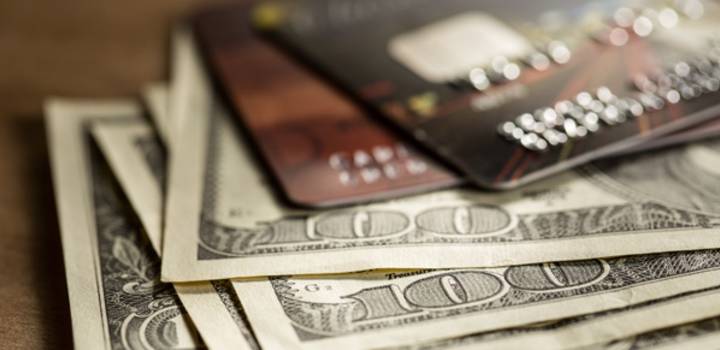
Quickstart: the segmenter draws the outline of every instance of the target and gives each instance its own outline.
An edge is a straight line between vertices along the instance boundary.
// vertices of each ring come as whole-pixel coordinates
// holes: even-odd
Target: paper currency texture
[[[154,219],[161,217],[162,209],[166,157],[164,149],[154,131],[147,122],[139,118],[135,118],[121,122],[101,122],[93,124],[92,130],[96,140],[108,160],[128,198],[147,231],[151,242],[159,246],[161,239],[162,224]],[[228,281],[214,281],[189,284],[176,284],[175,289],[180,299],[195,323],[206,344],[213,349],[246,349],[257,348],[257,344],[243,315],[242,307]]]
[[[340,275],[272,277],[264,281],[237,281],[233,284],[243,304],[261,345],[272,347],[300,347],[311,349],[389,346],[536,323],[631,306],[684,293],[716,287],[720,284],[720,250],[708,250],[569,262],[547,263],[497,268],[486,268],[392,272],[378,271]]]
[[[134,222],[109,170],[96,150],[92,148],[88,127],[91,122],[136,117],[139,112],[135,105],[119,101],[95,102],[75,102],[51,100],[46,107],[49,144],[52,159],[53,177],[59,213],[73,325],[75,347],[79,349],[98,349],[199,348],[203,346],[172,286],[159,281],[159,260],[148,239],[143,235],[141,227]]]

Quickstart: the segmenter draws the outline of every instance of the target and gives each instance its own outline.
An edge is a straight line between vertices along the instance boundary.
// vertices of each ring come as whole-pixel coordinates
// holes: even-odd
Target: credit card
[[[197,35],[240,118],[260,147],[261,154],[289,200],[301,206],[316,207],[357,203],[428,191],[462,184],[466,181],[454,172],[421,155],[395,133],[376,121],[317,77],[274,48],[258,40],[248,29],[248,7],[241,5],[231,5],[217,8],[195,16]],[[720,135],[720,121],[712,121],[640,145],[622,152],[626,153],[687,142],[697,139]],[[307,105],[308,101],[317,101],[304,111],[289,106]]]
[[[557,0],[545,1],[471,0],[278,0],[262,2],[253,11],[254,26],[374,111],[400,127],[429,150],[461,171],[470,181],[485,188],[508,189],[611,154],[628,151],[651,140],[720,116],[720,11],[716,3],[697,0],[663,1],[603,1]]]
[[[404,142],[396,133],[381,125],[344,96],[273,46],[253,35],[249,20],[249,8],[242,5],[234,5],[199,14],[194,19],[194,27],[202,49],[243,124],[258,147],[261,155],[288,199],[299,206],[324,207],[384,199],[454,186],[462,182],[461,178]]]

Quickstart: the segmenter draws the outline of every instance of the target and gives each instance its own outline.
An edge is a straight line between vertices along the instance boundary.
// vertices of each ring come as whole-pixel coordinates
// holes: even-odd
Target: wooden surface
[[[42,102],[47,96],[98,97],[133,96],[146,82],[165,78],[169,30],[174,22],[200,4],[199,0],[112,1],[108,0],[0,0],[0,279],[0,343],[4,349],[72,349],[69,311],[59,235],[50,175],[42,115]]]

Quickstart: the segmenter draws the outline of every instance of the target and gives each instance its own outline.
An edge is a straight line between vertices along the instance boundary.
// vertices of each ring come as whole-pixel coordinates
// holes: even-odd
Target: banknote
[[[157,140],[147,123],[136,117],[94,124],[91,131],[98,145],[117,178],[148,236],[151,243],[156,252],[161,253],[163,200],[163,188],[165,181],[164,161],[166,157],[165,150],[157,145]]]
[[[46,110],[54,186],[58,207],[69,292],[75,347],[79,349],[92,349],[199,348],[203,345],[171,286],[160,282],[158,278],[159,262],[150,243],[132,223],[107,167],[103,167],[101,156],[91,147],[86,127],[89,122],[137,115],[137,108],[122,102],[106,102],[94,104],[53,100],[47,104]]]
[[[684,325],[649,332],[618,341],[609,342],[609,343],[582,348],[582,350],[640,350],[651,349],[655,350],[686,349],[720,349],[720,318],[715,317]]]
[[[110,170],[97,148],[91,146],[90,131],[95,123],[123,126],[137,120],[140,112],[136,104],[126,101],[76,101],[54,100],[47,105],[50,145],[52,156],[54,177],[62,230],[76,347],[80,349],[117,348],[133,349],[208,348],[226,349],[228,337],[243,339],[232,349],[246,349],[257,348],[243,338],[241,332],[247,326],[233,317],[239,303],[228,282],[217,282],[184,286],[175,290],[172,285],[159,282],[160,260],[154,248],[158,243],[137,222]],[[207,337],[206,328],[216,332],[217,323],[227,321],[222,329],[230,331],[221,338]],[[200,329],[199,334],[187,314],[192,316]]]
[[[176,63],[177,71],[170,108],[184,126],[179,128],[179,143],[170,168],[166,220],[169,229],[166,234],[162,278],[167,281],[186,281],[272,275],[346,272],[377,268],[446,268],[512,265],[720,247],[720,218],[718,186],[720,163],[720,143],[714,142],[618,160],[605,161],[577,172],[566,173],[514,192],[491,193],[461,188],[361,206],[321,211],[304,211],[287,206],[274,190],[243,134],[221,103],[214,97],[191,40],[178,45]]]
[[[445,270],[381,271],[334,275],[272,277],[266,280],[234,281],[233,285],[243,305],[261,346],[270,348],[345,349],[392,346],[519,326],[621,308],[691,292],[717,287],[720,283],[720,249],[568,262],[547,263],[495,268],[478,268]],[[702,303],[698,306],[711,314],[718,311],[716,297],[714,303]]]
[[[713,287],[707,290],[692,292],[639,304],[628,307],[555,321],[545,322],[539,324],[504,330],[488,332],[462,337],[438,340],[421,344],[388,348],[384,350],[456,350],[471,349],[476,350],[491,349],[495,350],[512,349],[613,349],[618,344],[634,343],[636,339],[646,339],[648,334],[654,334],[660,331],[667,335],[667,329],[687,329],[685,323],[705,321],[708,317],[719,314],[718,303],[720,303],[720,287]],[[623,345],[622,349],[632,349]]]
[[[162,222],[160,221],[162,210],[166,155],[165,150],[154,130],[145,120],[138,118],[130,118],[119,121],[93,123],[92,133],[132,206],[137,214],[154,246],[158,246],[161,239]],[[190,315],[207,345],[214,349],[256,349],[257,345],[249,326],[245,320],[241,305],[228,281],[214,281],[189,284],[175,284],[175,291]]]
[[[168,95],[169,94],[167,84],[163,82],[154,82],[143,88],[142,95],[143,101],[149,113],[150,118],[155,127],[157,133],[164,145],[167,145],[171,131],[169,128],[170,123],[168,119],[169,115],[167,111]]]

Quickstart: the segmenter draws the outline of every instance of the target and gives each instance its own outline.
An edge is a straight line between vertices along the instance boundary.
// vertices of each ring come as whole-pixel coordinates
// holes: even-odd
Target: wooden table
[[[65,349],[73,347],[62,254],[52,188],[41,103],[48,96],[87,97],[134,96],[146,82],[166,78],[169,30],[174,22],[199,4],[200,0],[134,0],[118,1],[96,0],[0,0],[0,342],[5,349]]]

